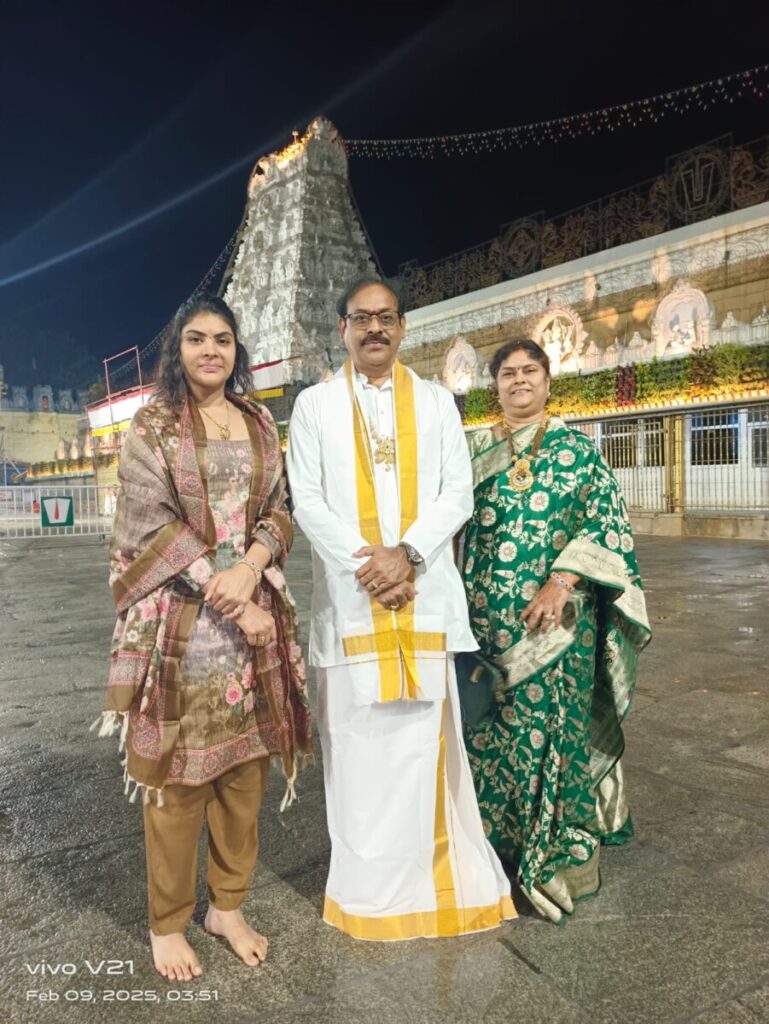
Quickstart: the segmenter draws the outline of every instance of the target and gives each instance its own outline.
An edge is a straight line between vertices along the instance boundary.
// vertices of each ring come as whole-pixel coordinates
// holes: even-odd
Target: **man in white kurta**
[[[452,539],[473,511],[472,479],[467,446],[452,395],[442,387],[422,380],[395,359],[405,328],[398,297],[383,283],[365,280],[351,287],[340,302],[340,332],[351,357],[334,378],[299,393],[291,419],[287,463],[296,520],[314,548],[310,659],[316,669],[328,819],[332,848],[323,919],[356,938],[382,940],[457,935],[493,927],[515,916],[508,879],[484,835],[460,728],[453,653],[478,648],[470,631],[463,586],[453,560]]]

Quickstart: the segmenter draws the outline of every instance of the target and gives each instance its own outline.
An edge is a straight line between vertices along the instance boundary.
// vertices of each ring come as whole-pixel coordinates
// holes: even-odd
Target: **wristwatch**
[[[415,567],[423,564],[424,560],[423,556],[411,545],[405,542],[400,542],[397,546],[401,548],[405,551],[408,560],[411,565]]]

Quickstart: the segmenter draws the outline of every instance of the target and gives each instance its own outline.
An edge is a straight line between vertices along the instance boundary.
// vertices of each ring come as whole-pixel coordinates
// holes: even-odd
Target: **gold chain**
[[[198,406],[199,411],[211,421],[216,426],[219,431],[221,440],[229,440],[231,436],[229,412],[229,405],[225,401],[225,407],[227,422],[225,425],[219,423],[202,408],[202,406]]]
[[[545,418],[540,424],[533,441],[530,452],[527,457],[519,456],[515,449],[513,435],[515,429],[505,417],[505,427],[510,443],[513,462],[511,468],[507,473],[509,485],[514,491],[523,492],[528,490],[532,487],[535,478],[530,465],[537,456],[546,432],[549,419]]]

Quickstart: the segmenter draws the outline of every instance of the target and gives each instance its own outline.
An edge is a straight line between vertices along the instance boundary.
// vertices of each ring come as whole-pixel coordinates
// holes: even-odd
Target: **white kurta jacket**
[[[287,465],[295,518],[313,548],[313,586],[309,659],[314,666],[329,667],[348,663],[343,650],[342,638],[371,631],[371,608],[369,595],[357,582],[354,574],[366,560],[353,558],[353,552],[367,545],[359,530],[354,446],[353,407],[343,370],[329,381],[306,389],[296,399],[290,425]],[[378,512],[385,545],[406,540],[426,559],[416,575],[415,631],[446,633],[447,652],[478,649],[470,629],[464,587],[453,560],[452,539],[473,512],[472,470],[461,421],[452,396],[444,387],[425,381],[409,371],[413,378],[418,442],[418,518],[400,538],[396,509]]]

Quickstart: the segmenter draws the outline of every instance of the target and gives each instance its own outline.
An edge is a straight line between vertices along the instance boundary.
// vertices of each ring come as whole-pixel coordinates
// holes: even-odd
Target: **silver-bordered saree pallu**
[[[591,441],[552,416],[539,453],[532,465],[534,480],[529,490],[512,489],[507,476],[513,462],[509,439],[498,441],[490,430],[480,430],[470,437],[476,506],[465,535],[463,572],[472,626],[482,651],[505,666],[507,679],[497,696],[493,714],[476,729],[466,731],[466,741],[487,836],[499,853],[516,867],[520,883],[540,911],[556,920],[578,900],[599,890],[598,864],[600,844],[622,844],[633,834],[620,762],[624,746],[622,722],[632,702],[637,656],[651,636],[627,512],[614,476]],[[518,617],[553,570],[576,572],[583,581],[566,607],[561,627],[529,633]],[[515,450],[524,453],[538,428],[534,424],[514,434]]]

